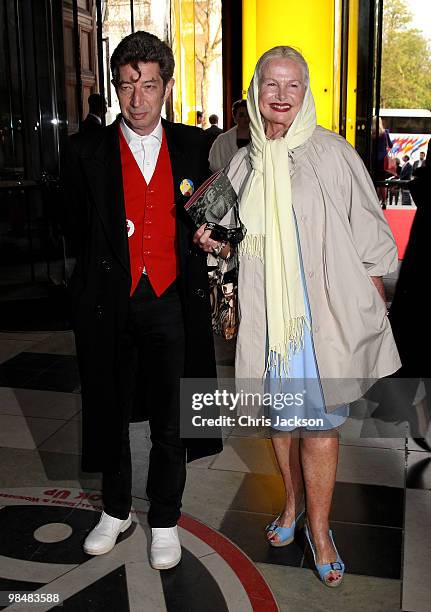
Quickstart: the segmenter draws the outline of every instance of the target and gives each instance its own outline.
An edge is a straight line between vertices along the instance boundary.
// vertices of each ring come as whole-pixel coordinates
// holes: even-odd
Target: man
[[[148,519],[152,532],[150,561],[155,570],[175,567],[181,556],[177,527],[186,475],[185,461],[221,451],[220,439],[181,441],[179,429],[179,378],[214,378],[216,374],[210,312],[206,259],[193,245],[192,238],[195,230],[183,208],[191,186],[197,187],[208,175],[202,130],[161,120],[161,110],[173,87],[174,60],[171,49],[154,35],[137,31],[120,42],[111,59],[112,80],[118,95],[122,116],[119,121],[95,134],[73,136],[63,168],[78,257],[70,288],[73,298],[73,319],[82,389],[83,419],[83,470],[103,472],[102,489],[104,511],[98,524],[85,539],[84,549],[89,555],[108,553],[114,546],[118,535],[131,525],[131,466],[129,436],[129,419],[141,420],[148,415],[152,442],[150,454],[147,488],[149,503]]]
[[[422,152],[422,150],[419,154],[419,160],[417,160],[413,163],[413,167],[412,174],[414,175],[417,168],[419,168],[425,166],[426,159],[425,152]]]
[[[106,114],[107,110],[106,102],[103,95],[99,94],[91,94],[88,99],[89,112],[85,120],[80,124],[80,133],[97,131],[102,128],[102,121]]]
[[[404,155],[402,159],[404,163],[404,164],[401,169],[400,178],[402,180],[410,180],[412,176],[412,166],[410,162],[410,158],[408,155]]]
[[[211,114],[209,118],[210,127],[204,130],[204,134],[207,142],[208,154],[215,139],[224,131],[218,127],[218,116],[215,114]]]
[[[402,157],[404,164],[401,169],[400,176],[400,180],[409,181],[412,177],[412,172],[413,168],[410,162],[410,158],[407,154]],[[412,203],[409,189],[402,186],[401,190],[402,192],[402,205],[411,205]]]

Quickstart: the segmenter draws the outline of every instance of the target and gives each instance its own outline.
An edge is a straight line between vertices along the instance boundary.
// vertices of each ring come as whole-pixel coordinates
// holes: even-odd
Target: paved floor
[[[180,529],[184,552],[180,567],[159,574],[148,567],[145,484],[149,443],[146,424],[131,425],[134,468],[134,524],[111,554],[96,558],[87,557],[81,550],[82,539],[96,521],[100,503],[100,479],[79,471],[80,430],[80,394],[72,332],[0,333],[0,609],[51,610],[56,602],[18,608],[7,604],[4,594],[15,590],[62,597],[64,611],[170,611],[279,610],[292,612],[333,610],[424,612],[431,609],[431,456],[402,434],[394,438],[360,437],[348,426],[343,434],[331,524],[348,572],[340,590],[325,589],[315,575],[302,531],[292,545],[280,549],[268,548],[263,536],[263,528],[282,506],[282,484],[270,444],[264,438],[236,435],[230,437],[222,454],[190,464]],[[233,345],[217,341],[219,374],[224,377],[233,374]]]

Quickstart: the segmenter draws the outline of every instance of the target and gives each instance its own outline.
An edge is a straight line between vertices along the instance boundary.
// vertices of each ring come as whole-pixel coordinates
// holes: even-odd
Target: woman
[[[382,183],[386,179],[393,177],[396,171],[396,163],[389,154],[393,146],[389,133],[389,130],[384,127],[383,120],[379,116],[378,123],[378,133],[377,140],[375,144],[377,148],[377,157],[376,180]],[[383,209],[386,209],[387,195],[387,187],[382,184],[377,187],[377,195]],[[375,140],[376,137],[376,128],[377,122],[375,116],[373,119],[372,135]]]
[[[248,145],[250,141],[249,122],[249,118],[246,100],[237,100],[232,107],[232,113],[234,121],[236,125],[225,133],[219,135],[214,142],[210,150],[209,157],[209,162],[211,170],[215,172],[225,167],[234,155],[239,149]]]
[[[248,92],[251,138],[251,146],[238,152],[225,170],[238,197],[240,218],[248,233],[238,247],[239,261],[238,297],[241,317],[236,350],[236,378],[255,379],[265,376],[267,388],[285,387],[299,378],[313,385],[314,400],[306,405],[303,414],[323,417],[318,427],[293,428],[278,426],[272,441],[285,485],[286,498],[284,510],[266,529],[270,545],[281,546],[290,543],[305,503],[307,523],[306,532],[320,577],[327,586],[339,586],[343,577],[344,565],[337,552],[329,527],[329,515],[335,482],[339,442],[337,428],[348,415],[348,403],[359,398],[376,379],[389,375],[401,366],[387,316],[382,276],[397,269],[397,252],[392,235],[381,211],[371,179],[357,153],[342,137],[316,125],[314,101],[309,85],[308,67],[302,55],[290,47],[275,47],[260,57]],[[230,248],[211,239],[210,234],[202,225],[194,238],[205,251],[227,256]]]

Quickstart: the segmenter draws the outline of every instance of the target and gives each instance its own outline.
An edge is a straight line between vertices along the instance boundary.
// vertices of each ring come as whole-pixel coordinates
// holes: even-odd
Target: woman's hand
[[[219,247],[219,242],[215,241],[210,238],[211,232],[210,230],[205,230],[206,224],[204,224],[199,227],[194,236],[193,239],[194,244],[198,245],[202,250],[208,253],[212,253],[213,249]]]
[[[371,279],[378,291],[382,299],[385,303],[386,305],[386,299],[385,288],[384,286],[382,277],[378,276],[370,276]]]
[[[213,240],[210,236],[211,234],[211,230],[205,230],[206,224],[202,224],[196,232],[193,238],[193,242],[201,248],[204,252],[213,254],[220,257],[225,258],[229,255],[230,251],[230,245],[228,244]]]

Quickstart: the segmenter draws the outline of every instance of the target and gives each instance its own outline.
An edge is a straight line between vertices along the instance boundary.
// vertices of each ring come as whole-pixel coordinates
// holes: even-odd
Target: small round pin
[[[190,197],[193,194],[194,190],[194,185],[192,180],[190,179],[183,179],[180,184],[180,190],[182,194],[182,195]]]

